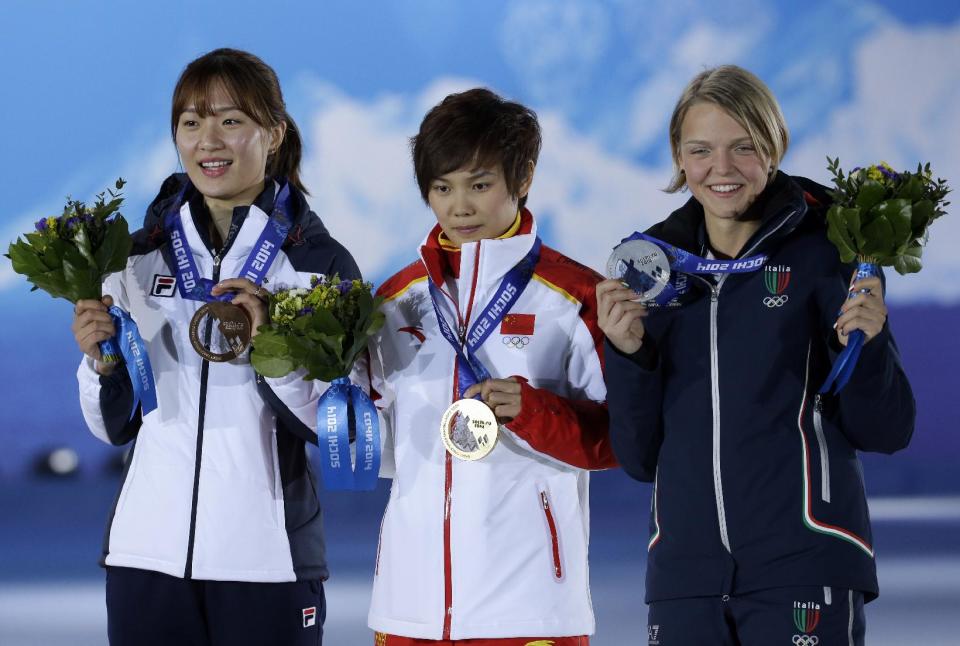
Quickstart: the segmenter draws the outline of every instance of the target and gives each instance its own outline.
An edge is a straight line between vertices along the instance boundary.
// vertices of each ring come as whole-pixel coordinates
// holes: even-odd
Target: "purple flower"
[[[346,295],[351,290],[353,285],[352,281],[348,280],[343,280],[339,283],[338,288],[341,295]]]
[[[900,175],[893,171],[889,170],[883,165],[878,165],[877,167],[880,172],[887,178],[895,181],[900,179]]]
[[[42,218],[36,222],[35,227],[38,232],[45,232],[48,228],[47,218]]]
[[[313,307],[309,306],[306,306],[299,311],[297,315],[298,317],[301,316],[305,316],[311,314],[315,311]]]

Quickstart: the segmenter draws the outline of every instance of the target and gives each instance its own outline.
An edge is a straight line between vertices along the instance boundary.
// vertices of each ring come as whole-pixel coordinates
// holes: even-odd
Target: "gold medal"
[[[195,314],[190,322],[189,333],[192,346],[201,357],[212,362],[226,362],[234,359],[246,350],[251,340],[252,324],[246,313],[240,306],[220,301],[213,301],[204,304]],[[205,322],[212,317],[213,321],[208,344],[203,341],[208,326]]]
[[[450,405],[443,414],[440,427],[441,438],[447,451],[453,456],[463,460],[479,460],[491,452],[497,441],[499,427],[494,412],[484,403],[475,399],[461,399]]]

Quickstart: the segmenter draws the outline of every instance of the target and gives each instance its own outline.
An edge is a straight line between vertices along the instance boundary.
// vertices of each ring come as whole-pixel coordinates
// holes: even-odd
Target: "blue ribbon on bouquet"
[[[329,387],[319,399],[317,413],[317,429],[321,466],[325,488],[329,490],[347,490],[368,491],[374,489],[378,480],[381,458],[380,431],[376,408],[364,391],[345,376],[332,380]],[[348,417],[349,411],[348,402],[352,404],[356,435],[356,465],[351,465]]]
[[[862,330],[858,329],[850,333],[847,345],[835,360],[830,373],[818,392],[821,395],[832,391],[835,395],[842,390],[848,382],[856,365],[865,341],[865,335]],[[867,262],[859,262],[855,282],[865,278],[879,276],[879,264]],[[854,298],[864,291],[850,292],[848,299]]]
[[[662,249],[666,255],[672,271],[668,283],[650,305],[662,307],[669,305],[673,300],[689,291],[689,284],[684,274],[715,274],[746,273],[756,271],[763,267],[768,257],[763,254],[728,260],[703,258],[652,236],[637,231],[628,237],[621,240],[621,244],[634,240],[643,240],[653,243]],[[630,287],[639,293],[646,291],[647,286],[630,284],[629,276],[623,277]]]
[[[118,335],[98,344],[103,362],[117,362],[122,355],[133,389],[133,402],[129,419],[132,419],[136,411],[138,404],[142,404],[142,415],[145,416],[157,408],[156,386],[145,343],[140,335],[139,330],[129,313],[115,305],[108,309]]]

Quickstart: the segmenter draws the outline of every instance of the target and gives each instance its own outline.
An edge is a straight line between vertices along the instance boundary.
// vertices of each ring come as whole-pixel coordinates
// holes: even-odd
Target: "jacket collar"
[[[459,276],[471,276],[479,254],[479,269],[478,284],[485,284],[499,280],[527,254],[533,246],[537,233],[536,222],[529,210],[523,209],[520,215],[520,222],[515,234],[505,238],[489,239],[468,243],[462,246],[459,254],[447,254],[442,245],[440,236],[442,231],[439,225],[434,226],[423,242],[420,248],[420,256],[431,281],[438,286],[443,287],[445,278],[451,273],[448,269],[448,258],[460,262]]]
[[[262,191],[251,206],[241,206],[234,209],[231,230],[225,242],[226,257],[239,256],[246,258],[260,234],[272,209],[278,184],[275,180],[268,178]],[[188,242],[194,254],[210,254],[211,248],[208,231],[209,214],[203,204],[202,197],[194,187],[188,186],[181,209],[181,215]],[[164,225],[163,217],[189,179],[185,173],[177,173],[169,176],[164,182],[159,192],[147,210],[143,227],[147,231],[162,230]],[[314,237],[328,233],[321,221],[314,214],[313,218],[304,194],[291,186],[289,217],[291,221],[291,232]]]

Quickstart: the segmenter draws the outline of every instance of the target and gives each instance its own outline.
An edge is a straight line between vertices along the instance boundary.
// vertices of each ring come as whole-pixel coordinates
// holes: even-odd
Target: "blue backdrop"
[[[662,193],[671,173],[666,127],[672,105],[688,79],[705,67],[733,61],[758,73],[780,98],[793,138],[783,169],[827,183],[826,156],[839,156],[846,167],[883,160],[905,169],[929,160],[938,174],[960,185],[960,4],[952,0],[810,0],[802,4],[784,0],[595,0],[451,0],[158,2],[11,0],[0,5],[0,122],[6,123],[0,167],[0,246],[31,229],[36,218],[60,212],[65,195],[88,200],[120,176],[127,179],[125,216],[136,226],[163,178],[179,168],[169,131],[169,101],[176,78],[189,60],[220,45],[249,49],[277,69],[291,112],[305,135],[304,175],[315,211],[355,255],[366,277],[377,283],[410,260],[433,219],[414,186],[407,142],[426,110],[450,92],[482,84],[537,109],[544,131],[544,146],[530,200],[546,242],[592,267],[602,268],[610,247],[625,234],[658,221],[687,197]],[[115,493],[117,451],[92,438],[80,417],[74,373],[80,358],[70,332],[70,305],[30,291],[0,258],[0,555],[0,644],[104,644],[103,576],[95,566],[103,524]],[[878,549],[882,597],[870,607],[871,644],[955,644],[960,624],[955,617],[960,591],[960,480],[956,475],[960,449],[957,366],[960,361],[960,253],[960,219],[950,213],[934,225],[920,275],[888,277],[890,319],[918,399],[918,425],[911,446],[895,456],[863,456]],[[591,590],[597,615],[596,646],[641,642],[646,623],[641,598],[649,489],[612,470],[592,478]],[[324,495],[331,567],[326,644],[370,644],[365,615],[385,486],[373,494]],[[30,477],[34,457],[52,447],[66,445],[81,454],[80,478],[60,481]]]
[[[448,92],[483,84],[534,107],[541,117],[546,141],[529,204],[541,221],[547,242],[593,267],[601,267],[611,245],[627,232],[652,224],[686,198],[661,192],[671,173],[665,129],[672,105],[687,79],[706,66],[732,61],[756,71],[780,97],[793,138],[784,169],[826,182],[825,155],[839,156],[848,167],[883,159],[903,168],[929,160],[939,174],[960,182],[960,4],[925,0],[910,3],[819,0],[804,4],[747,0],[726,3],[618,1],[527,0],[472,2],[400,2],[228,3],[169,2],[156,4],[47,2],[7,3],[0,26],[0,61],[5,89],[0,115],[4,124],[2,244],[29,229],[38,217],[58,212],[66,195],[88,200],[120,174],[128,179],[126,215],[135,226],[162,179],[179,166],[169,132],[169,102],[175,79],[189,59],[225,44],[254,51],[277,69],[293,116],[305,134],[304,174],[315,208],[332,232],[354,252],[365,275],[376,282],[409,260],[432,220],[414,185],[406,142],[426,110]],[[920,275],[889,278],[891,319],[920,403],[919,425],[912,447],[894,458],[868,456],[871,493],[957,491],[960,483],[951,473],[960,451],[954,366],[960,357],[953,329],[960,320],[960,256],[953,251],[960,221],[950,214],[935,224]],[[3,428],[0,479],[25,474],[31,456],[46,445],[69,444],[81,451],[83,473],[97,472],[112,452],[86,434],[76,402],[74,372],[79,357],[69,331],[70,307],[41,294],[31,295],[5,259],[0,264],[0,342]]]

